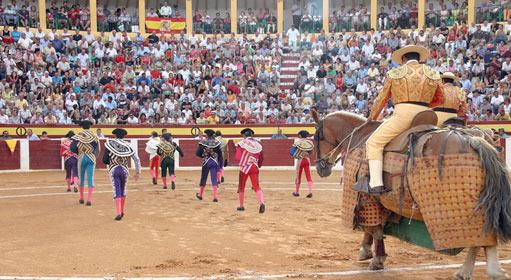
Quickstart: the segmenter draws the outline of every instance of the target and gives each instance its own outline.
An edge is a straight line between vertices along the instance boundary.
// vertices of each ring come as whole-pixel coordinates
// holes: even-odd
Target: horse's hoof
[[[373,257],[372,261],[371,262],[368,267],[368,269],[373,271],[378,270],[383,270],[384,268],[384,258],[386,257],[380,257],[376,256],[378,257]]]
[[[372,259],[373,257],[373,255],[370,249],[368,250],[362,247],[359,252],[359,253],[357,261],[360,262],[366,261]]]
[[[470,273],[466,273],[462,271],[458,271],[454,276],[454,279],[457,280],[472,280],[472,274]]]

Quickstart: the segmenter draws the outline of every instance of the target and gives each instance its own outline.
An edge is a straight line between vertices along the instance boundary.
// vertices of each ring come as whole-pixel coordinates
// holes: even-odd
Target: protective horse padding
[[[405,180],[402,214],[406,219],[412,217],[416,220],[424,220],[426,224],[436,250],[477,246],[491,246],[497,244],[494,235],[484,236],[483,231],[484,219],[482,211],[475,212],[474,210],[479,200],[479,196],[484,186],[484,173],[477,154],[471,153],[445,155],[442,165],[443,171],[443,178],[439,179],[438,162],[438,156],[415,158],[415,165],[408,175],[408,181]],[[350,188],[357,180],[356,176],[362,177],[367,174],[368,168],[363,149],[356,149],[349,154],[345,162],[343,181],[342,220],[344,225],[349,227],[374,226],[385,223],[391,212],[400,213],[400,190],[403,167],[407,159],[407,155],[395,153],[385,153],[384,159],[385,183],[391,182],[392,192],[379,197],[371,196],[354,191]],[[410,184],[411,195],[407,189]],[[414,202],[414,198],[416,206],[414,210]]]
[[[480,194],[484,187],[485,177],[478,155],[472,152],[464,154],[445,155],[442,166],[443,170],[443,177],[439,179],[438,165],[438,156],[429,156],[416,159],[414,168],[408,179],[413,196],[420,209],[422,215],[432,239],[436,250],[465,247],[482,246],[492,246],[497,244],[494,234],[483,235],[484,221],[484,213],[475,210]]]
[[[343,176],[342,214],[342,221],[344,225],[348,227],[373,226],[380,225],[386,220],[390,213],[378,200],[376,197],[354,191],[351,187],[357,180],[357,171],[360,178],[363,177],[368,171],[368,166],[366,161],[362,162],[361,159],[366,157],[365,156],[362,149],[356,149],[348,155],[344,163]],[[358,210],[356,208],[358,202]],[[359,219],[356,223],[355,219]]]

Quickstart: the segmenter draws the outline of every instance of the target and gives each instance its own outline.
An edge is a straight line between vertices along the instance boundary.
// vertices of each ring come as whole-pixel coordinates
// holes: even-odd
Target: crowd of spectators
[[[199,33],[214,34],[231,34],[231,18],[230,13],[225,11],[221,12],[219,11],[215,13],[215,16],[211,16],[205,11],[195,11],[193,18],[193,30]]]
[[[88,8],[83,5],[75,4],[71,5],[66,1],[59,3],[55,0],[53,0],[47,8],[46,10],[47,20],[47,28],[54,29],[71,29],[86,30],[90,28],[90,12]]]
[[[58,34],[52,30],[47,33],[7,27],[2,27],[0,48],[0,123],[23,124],[73,124],[85,119],[102,125],[129,124],[282,124],[311,123],[310,109],[313,105],[323,114],[340,110],[344,110],[367,116],[375,97],[381,91],[386,72],[397,65],[390,60],[392,51],[409,44],[421,44],[431,49],[431,58],[425,62],[441,72],[452,71],[461,77],[460,85],[467,92],[469,107],[468,120],[510,120],[511,102],[509,95],[511,79],[511,19],[500,25],[494,21],[472,26],[454,24],[450,27],[403,30],[351,32],[310,34],[292,27],[285,35],[256,32],[256,36],[225,34],[210,36],[203,34],[152,34],[145,38],[138,34],[131,39],[126,32],[101,33],[96,37],[91,32],[67,31]],[[290,51],[299,62],[297,76],[290,89],[282,90],[280,82],[283,59]],[[384,114],[392,114],[392,103],[388,104]]]
[[[18,1],[12,0],[0,6],[0,25],[16,26],[17,27],[38,27],[38,18],[37,1]]]
[[[121,7],[114,9],[109,9],[106,5],[102,8],[97,8],[97,23],[98,31],[104,31],[109,32],[113,31],[122,32],[133,32],[138,31],[139,20],[137,12],[134,10],[130,10],[126,7]],[[81,28],[81,30],[85,30],[88,28]],[[89,26],[90,24],[90,18],[89,20]]]
[[[302,32],[315,33],[319,33],[323,28],[322,9],[319,9],[314,1],[310,1],[309,3],[302,3],[298,1],[293,3],[290,11],[292,15],[292,25]],[[336,29],[332,29],[333,32]],[[334,11],[334,15],[336,14]]]
[[[264,34],[267,33],[277,33],[277,18],[275,13],[268,8],[261,8],[257,11],[252,9],[253,8],[248,8],[248,10],[240,12],[238,18],[238,27],[239,33],[255,34],[258,33]]]

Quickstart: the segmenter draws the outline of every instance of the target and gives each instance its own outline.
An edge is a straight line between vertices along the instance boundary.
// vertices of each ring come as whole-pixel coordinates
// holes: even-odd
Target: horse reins
[[[348,135],[341,141],[337,145],[333,144],[329,141],[324,138],[322,139],[326,142],[331,145],[336,147],[331,150],[324,156],[316,160],[316,164],[319,160],[320,164],[323,164],[323,162],[327,162],[328,164],[333,165],[337,164],[340,160],[345,159],[345,157],[349,154],[351,146],[352,139],[356,131],[357,132],[363,125],[363,124],[359,126],[358,126]],[[348,141],[349,139],[348,146],[345,153],[332,162],[330,161],[331,157],[346,141],[347,139]],[[352,148],[351,150],[355,149],[364,141],[360,141],[359,144]],[[317,128],[323,129],[322,125],[321,125]],[[318,146],[318,157],[319,155],[319,144]],[[369,136],[369,135],[365,137],[363,138],[368,138]],[[322,135],[322,130],[321,133]]]

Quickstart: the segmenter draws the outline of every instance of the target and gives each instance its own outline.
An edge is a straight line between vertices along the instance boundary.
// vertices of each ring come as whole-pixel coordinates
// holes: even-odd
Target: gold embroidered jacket
[[[371,112],[370,119],[376,120],[386,105],[391,97],[394,105],[405,102],[418,102],[430,104],[430,106],[435,106],[443,101],[443,86],[439,72],[424,64],[420,64],[416,61],[411,61],[399,67],[393,69],[388,72],[383,89],[374,102]]]
[[[467,108],[468,106],[466,102],[466,95],[464,91],[459,87],[449,83],[444,84],[444,98],[442,103],[437,104],[434,108],[442,108],[453,109],[457,111],[459,117],[465,117],[467,113]]]

